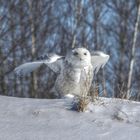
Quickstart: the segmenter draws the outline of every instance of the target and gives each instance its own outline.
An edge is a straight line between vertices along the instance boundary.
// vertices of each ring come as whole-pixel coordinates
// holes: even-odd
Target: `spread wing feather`
[[[59,72],[61,68],[61,64],[63,60],[59,58],[61,58],[63,57],[61,56],[56,55],[58,58],[55,57],[54,59],[54,56],[52,56],[45,60],[36,61],[32,62],[28,62],[21,65],[15,68],[14,72],[18,75],[20,76],[21,75],[25,75],[35,70],[40,67],[40,66],[44,64],[48,66],[50,69],[56,73],[60,73]]]
[[[40,67],[43,63],[42,61],[38,61],[34,62],[31,62],[25,63],[15,68],[15,70],[14,70],[17,75],[25,75],[31,72]]]
[[[101,67],[102,69],[108,61],[110,56],[100,51],[93,51],[95,52],[91,52],[91,61],[93,66],[94,74],[98,74],[97,73]]]

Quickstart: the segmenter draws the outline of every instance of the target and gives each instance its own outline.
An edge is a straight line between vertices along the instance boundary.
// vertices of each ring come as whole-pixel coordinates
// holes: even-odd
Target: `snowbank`
[[[89,106],[89,111],[84,113],[80,113],[69,109],[68,101],[65,99],[57,99],[53,100],[43,99],[30,99],[10,97],[0,96],[0,140],[140,140],[140,103],[130,101],[115,99],[100,98],[99,100]]]

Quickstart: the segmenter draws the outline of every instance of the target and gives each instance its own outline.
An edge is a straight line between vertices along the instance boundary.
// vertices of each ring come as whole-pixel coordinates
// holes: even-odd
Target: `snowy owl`
[[[106,54],[100,51],[95,51],[90,53],[86,48],[75,48],[67,53],[65,57],[57,55],[58,54],[45,55],[44,59],[33,62],[29,62],[21,65],[16,68],[15,69],[16,74],[19,75],[24,75],[28,73],[33,71],[38,68],[43,64],[47,65],[50,69],[56,73],[57,73],[57,77],[54,85],[52,91],[58,99],[68,94],[71,95],[78,96],[87,95],[91,86],[92,80],[94,75],[98,72],[101,67],[102,69],[109,59],[109,55]]]

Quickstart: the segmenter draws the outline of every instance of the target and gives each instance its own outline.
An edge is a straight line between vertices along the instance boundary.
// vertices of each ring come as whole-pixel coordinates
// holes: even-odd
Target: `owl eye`
[[[74,52],[73,55],[75,55],[75,56],[79,54],[76,52]]]
[[[86,51],[84,54],[85,55],[87,55]]]

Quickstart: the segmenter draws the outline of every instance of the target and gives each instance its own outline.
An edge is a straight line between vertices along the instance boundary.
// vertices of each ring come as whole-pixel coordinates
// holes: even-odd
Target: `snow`
[[[0,96],[0,140],[140,140],[140,103],[137,102],[118,99],[106,98],[100,98],[92,104],[88,105],[88,112],[77,112],[70,109],[70,103],[71,103],[70,99],[51,99],[53,100],[45,99],[38,99],[20,98],[12,97]]]

